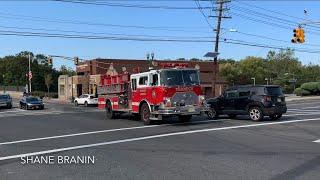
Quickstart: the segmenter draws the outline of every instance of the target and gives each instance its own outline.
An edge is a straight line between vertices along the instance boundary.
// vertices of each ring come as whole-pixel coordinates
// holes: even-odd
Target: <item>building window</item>
[[[60,85],[60,95],[65,95],[65,85]]]

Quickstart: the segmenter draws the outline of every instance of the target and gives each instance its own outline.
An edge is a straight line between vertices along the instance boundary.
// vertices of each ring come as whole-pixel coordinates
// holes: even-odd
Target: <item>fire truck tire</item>
[[[193,115],[179,115],[178,117],[180,122],[189,122],[191,120],[192,116]]]
[[[151,115],[149,107],[147,103],[143,103],[140,110],[141,122],[142,120],[145,125],[149,125],[151,124],[150,115]]]
[[[112,106],[110,101],[108,101],[106,105],[106,118],[109,119],[115,119],[116,116],[114,111],[112,110]]]

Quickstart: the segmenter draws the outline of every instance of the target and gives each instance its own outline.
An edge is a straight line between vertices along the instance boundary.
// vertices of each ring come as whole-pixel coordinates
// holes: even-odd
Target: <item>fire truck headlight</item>
[[[171,99],[167,97],[165,97],[164,100],[164,104],[166,107],[170,107],[171,105]]]
[[[200,95],[199,98],[199,102],[200,104],[204,104],[205,100],[205,97],[202,95]]]

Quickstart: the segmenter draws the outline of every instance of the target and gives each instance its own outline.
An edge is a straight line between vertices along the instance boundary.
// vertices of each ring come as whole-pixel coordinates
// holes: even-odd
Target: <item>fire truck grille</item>
[[[175,94],[172,98],[172,102],[178,106],[191,105],[197,104],[198,102],[198,96],[193,92],[179,92]]]

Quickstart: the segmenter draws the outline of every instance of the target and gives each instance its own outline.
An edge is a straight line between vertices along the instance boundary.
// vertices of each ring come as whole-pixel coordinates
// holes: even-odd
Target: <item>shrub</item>
[[[58,93],[52,92],[49,93],[41,91],[35,91],[31,92],[32,97],[33,96],[36,96],[41,98],[46,97],[54,98],[58,98]]]
[[[296,88],[294,92],[296,95],[301,96],[306,96],[311,95],[311,92],[307,90],[300,88]]]
[[[307,82],[309,83],[305,83],[301,85],[301,88],[304,90],[306,90],[312,93],[313,94],[318,94],[320,91],[320,82]]]

